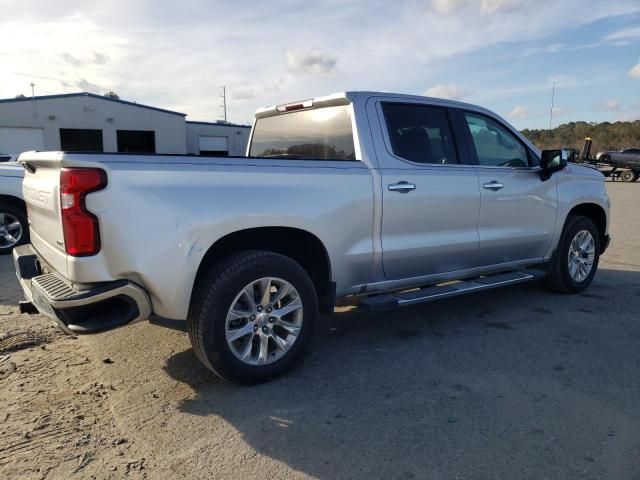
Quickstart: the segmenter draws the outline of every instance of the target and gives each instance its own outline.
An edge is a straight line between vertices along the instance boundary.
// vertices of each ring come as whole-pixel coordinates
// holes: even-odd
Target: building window
[[[61,150],[72,152],[104,152],[102,130],[96,129],[60,129]]]
[[[123,130],[117,130],[117,140],[118,152],[129,153],[156,153],[155,142],[155,131]]]

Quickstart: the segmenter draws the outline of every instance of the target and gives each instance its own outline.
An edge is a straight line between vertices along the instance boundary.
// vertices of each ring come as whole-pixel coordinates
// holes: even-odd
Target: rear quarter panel
[[[95,156],[96,166],[106,170],[109,182],[106,189],[87,196],[87,208],[99,217],[103,248],[97,256],[83,258],[68,258],[68,276],[72,281],[83,283],[125,278],[140,284],[149,291],[156,314],[170,318],[185,318],[196,272],[206,252],[217,240],[228,234],[245,229],[266,226],[294,227],[311,232],[323,242],[331,259],[333,279],[337,283],[338,295],[347,293],[349,286],[365,283],[371,267],[372,245],[373,186],[371,172],[361,162],[291,161],[252,160],[230,158],[222,160],[186,157]],[[81,166],[91,166],[92,155],[83,155]],[[73,155],[63,160],[63,165],[74,166]]]

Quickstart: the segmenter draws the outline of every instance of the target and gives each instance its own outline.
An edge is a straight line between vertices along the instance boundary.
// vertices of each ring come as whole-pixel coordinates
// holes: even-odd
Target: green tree
[[[104,97],[117,100],[120,99],[119,95],[116,93],[112,91],[111,91],[104,93]]]
[[[581,150],[587,137],[592,138],[593,142],[591,151],[593,156],[597,151],[616,150],[633,146],[640,147],[640,119],[632,122],[614,122],[590,123],[579,121],[560,125],[551,130],[543,129],[525,129],[521,132],[540,149],[547,149],[568,147]]]

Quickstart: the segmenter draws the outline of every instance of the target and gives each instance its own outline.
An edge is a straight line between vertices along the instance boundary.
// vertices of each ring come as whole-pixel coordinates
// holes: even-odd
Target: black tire
[[[635,182],[638,178],[638,174],[632,170],[625,170],[620,173],[620,179],[624,182]]]
[[[250,385],[266,381],[279,375],[290,369],[309,345],[318,318],[318,301],[314,284],[306,271],[296,262],[289,257],[268,251],[252,250],[235,254],[215,265],[205,274],[195,287],[187,320],[187,327],[190,340],[196,355],[204,365],[223,379],[236,383]],[[303,304],[303,317],[301,329],[295,342],[281,358],[269,364],[258,366],[245,363],[234,355],[226,340],[225,329],[227,313],[237,294],[247,285],[254,281],[267,276],[281,278],[291,284],[298,292]]]
[[[16,243],[10,246],[2,246],[3,242],[0,242],[0,255],[5,255],[11,253],[15,247],[28,243],[29,239],[29,233],[27,217],[25,209],[13,203],[2,203],[0,206],[0,214],[8,214],[14,217],[19,221],[22,228],[22,234]],[[0,224],[0,230],[3,228]]]
[[[596,273],[599,261],[600,251],[600,237],[597,229],[592,220],[587,217],[574,215],[567,217],[557,249],[553,256],[546,280],[547,285],[551,290],[562,293],[579,293],[588,287],[592,281]],[[595,251],[592,269],[585,279],[580,282],[576,282],[570,275],[568,261],[570,245],[575,236],[582,230],[586,230],[592,235],[595,245]]]

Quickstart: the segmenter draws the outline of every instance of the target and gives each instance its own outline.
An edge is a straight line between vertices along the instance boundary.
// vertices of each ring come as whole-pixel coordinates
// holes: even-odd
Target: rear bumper
[[[60,329],[69,334],[97,333],[140,321],[148,318],[152,313],[150,300],[146,292],[138,284],[125,280],[121,280],[89,285],[74,285],[57,272],[50,271],[30,244],[15,248],[13,253],[17,276],[27,300],[32,303],[40,313],[52,319]]]

